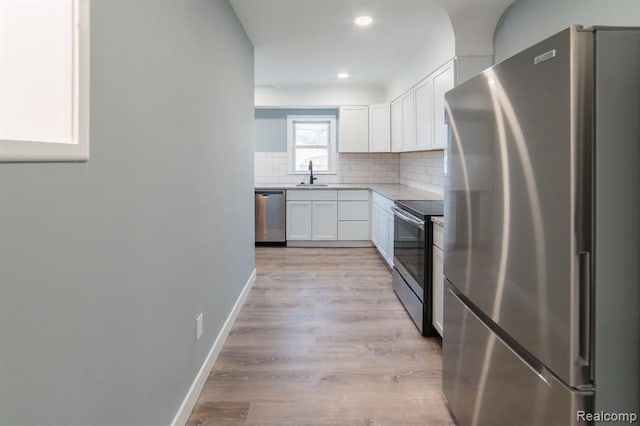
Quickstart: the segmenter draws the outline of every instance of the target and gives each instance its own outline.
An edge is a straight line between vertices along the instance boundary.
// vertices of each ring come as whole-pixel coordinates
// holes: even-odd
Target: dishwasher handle
[[[255,195],[257,196],[261,196],[265,198],[266,198],[271,195],[284,195],[284,190],[270,190],[266,191],[255,191]]]

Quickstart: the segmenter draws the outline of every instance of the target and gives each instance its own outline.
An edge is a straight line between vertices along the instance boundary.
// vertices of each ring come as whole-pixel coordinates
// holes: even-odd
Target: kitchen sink
[[[316,184],[311,184],[299,183],[301,184],[296,184],[296,187],[326,187],[329,185],[327,184],[320,184],[314,183]]]

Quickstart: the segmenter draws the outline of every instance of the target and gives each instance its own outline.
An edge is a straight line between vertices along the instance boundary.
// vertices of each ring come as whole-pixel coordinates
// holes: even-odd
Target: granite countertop
[[[371,184],[356,184],[358,183],[350,184],[320,184],[310,185],[308,184],[302,185],[290,183],[275,183],[273,184],[259,184],[255,185],[255,189],[258,190],[286,189],[289,190],[295,189],[296,190],[311,190],[334,189],[350,189],[355,190],[359,189],[363,190],[367,190],[371,189]]]
[[[260,184],[255,186],[255,190],[266,190],[281,189],[290,190],[294,189],[299,190],[312,190],[331,189],[372,190],[381,195],[393,201],[402,200],[444,200],[442,195],[406,185],[400,184],[360,184],[356,183],[352,184],[330,184],[326,186],[313,186],[309,185],[299,186],[295,184],[275,184]]]

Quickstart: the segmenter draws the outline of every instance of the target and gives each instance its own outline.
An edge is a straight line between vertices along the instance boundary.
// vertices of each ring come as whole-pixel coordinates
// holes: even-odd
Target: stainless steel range
[[[432,325],[432,255],[431,250],[433,238],[432,224],[430,220],[431,216],[441,216],[443,212],[443,201],[431,201],[399,200],[393,208],[394,214],[394,261],[393,280],[394,290],[423,336],[438,336],[437,332]]]

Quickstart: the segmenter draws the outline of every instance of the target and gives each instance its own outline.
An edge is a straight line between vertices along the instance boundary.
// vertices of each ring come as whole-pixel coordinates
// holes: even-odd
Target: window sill
[[[84,137],[84,143],[52,143],[21,141],[0,140],[0,162],[84,162],[88,160],[89,154],[88,137]]]

